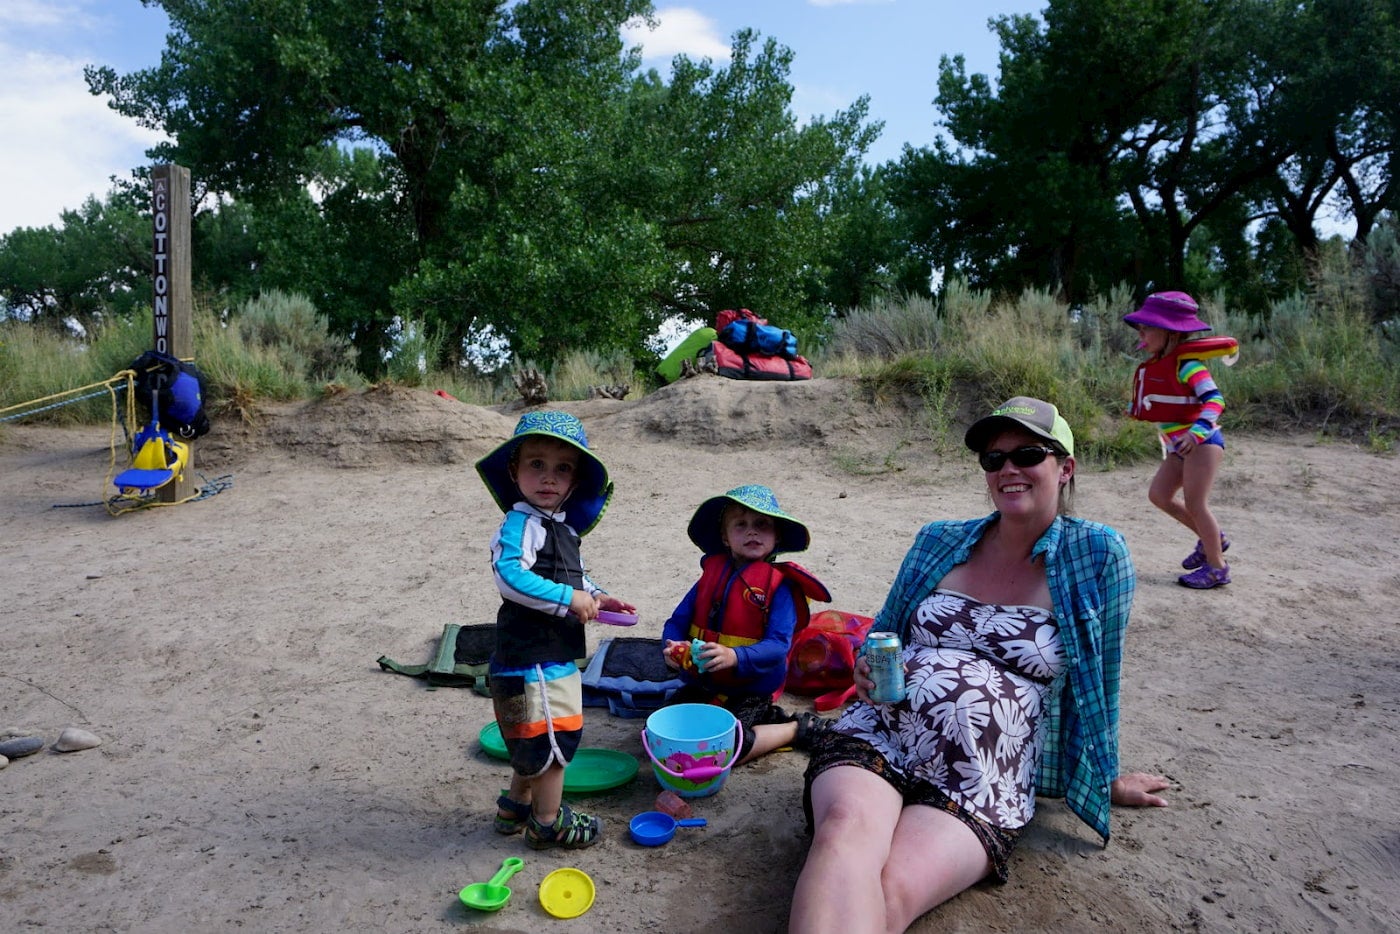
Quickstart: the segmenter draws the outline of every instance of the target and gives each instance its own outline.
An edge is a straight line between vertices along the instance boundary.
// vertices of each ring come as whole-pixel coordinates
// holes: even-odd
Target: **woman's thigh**
[[[903,810],[895,829],[882,880],[886,900],[887,926],[889,930],[903,930],[921,915],[986,877],[992,867],[986,848],[973,831],[962,821],[941,810],[921,805],[911,805]]]
[[[848,851],[858,850],[873,859],[872,866],[882,865],[890,848],[903,807],[900,792],[878,775],[858,767],[842,765],[827,769],[814,778],[810,789],[814,835],[813,845],[837,845]]]

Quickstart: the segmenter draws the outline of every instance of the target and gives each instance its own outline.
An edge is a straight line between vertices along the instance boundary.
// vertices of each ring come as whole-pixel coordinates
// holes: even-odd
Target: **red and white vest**
[[[810,619],[809,598],[829,603],[831,595],[825,586],[809,572],[796,563],[755,561],[738,570],[729,555],[707,555],[702,561],[702,574],[698,583],[693,615],[687,637],[734,647],[751,645],[761,640],[765,634],[771,603],[778,588],[790,581],[796,585],[800,595],[794,601],[797,616],[794,633],[805,627]],[[710,676],[716,685],[733,683],[734,671],[725,669]]]
[[[1132,418],[1162,424],[1172,423],[1187,424],[1196,422],[1203,405],[1190,388],[1181,382],[1179,376],[1181,361],[1191,359],[1202,360],[1223,356],[1225,365],[1232,366],[1238,358],[1238,341],[1232,337],[1218,336],[1184,341],[1171,353],[1146,361],[1137,368],[1133,382],[1133,400],[1129,413]]]

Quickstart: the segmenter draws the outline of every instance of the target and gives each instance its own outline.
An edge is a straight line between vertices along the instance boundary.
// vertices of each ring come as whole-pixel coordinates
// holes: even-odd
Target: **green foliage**
[[[897,299],[878,298],[865,306],[853,310],[832,325],[828,338],[828,348],[838,348],[841,354],[893,358],[909,353],[932,353],[940,347],[943,325],[932,299],[923,296],[913,295]]]
[[[152,230],[149,216],[144,217],[128,200],[115,197],[105,204],[89,197],[78,211],[64,211],[60,227],[20,228],[0,238],[0,315],[59,330],[76,329],[79,333],[112,318],[125,318],[151,303],[150,267],[152,260]]]
[[[209,380],[211,402],[216,411],[238,410],[246,414],[258,400],[283,401],[304,398],[327,383],[355,386],[364,384],[355,370],[347,341],[330,334],[325,316],[319,314],[306,297],[273,290],[246,301],[221,323],[211,315],[195,315],[196,361]]]
[[[273,287],[305,294],[329,315],[332,332],[354,339],[362,372],[375,375],[388,365],[400,320],[421,321],[439,340],[435,365],[450,371],[474,361],[473,339],[489,334],[508,343],[508,351],[551,362],[576,349],[621,350],[641,359],[648,338],[668,316],[707,316],[720,307],[753,306],[795,330],[818,327],[828,311],[877,283],[889,249],[849,252],[880,225],[879,189],[859,174],[859,160],[878,128],[864,128],[865,104],[798,128],[790,109],[789,51],[740,33],[727,68],[677,59],[669,87],[623,48],[618,27],[652,8],[645,0],[427,0],[404,7],[328,0],[161,0],[172,26],[159,66],[120,76],[111,68],[88,69],[88,85],[120,111],[174,139],[151,155],[190,166],[194,179],[224,199],[197,224],[200,282],[234,304]]]
[[[1384,209],[1395,204],[1400,20],[1392,0],[1318,0],[1285,4],[1240,0],[1182,4],[1171,0],[1050,0],[1039,20],[1021,15],[993,21],[1002,45],[998,83],[967,73],[961,57],[941,61],[937,102],[948,135],[930,148],[907,151],[889,175],[890,200],[917,264],[907,268],[900,283],[912,291],[932,272],[966,277],[975,287],[1011,293],[1042,284],[1069,301],[1084,301],[1105,281],[1207,292],[1226,286],[1233,302],[1256,312],[1302,284],[1305,259],[1318,248],[1317,222],[1340,210],[1354,219],[1363,239]]]
[[[1384,324],[1392,340],[1400,340],[1400,219],[1394,212],[1387,214],[1367,238],[1362,263],[1372,291],[1373,318]]]
[[[430,375],[430,368],[439,358],[441,350],[441,340],[421,321],[407,321],[402,327],[385,367],[385,376],[396,384],[414,387],[423,386]]]
[[[110,379],[123,370],[150,345],[152,330],[151,319],[148,311],[144,316],[110,322],[94,327],[84,342],[70,334],[17,322],[0,322],[0,408],[19,406]],[[109,419],[111,414],[111,400],[105,396],[81,402],[77,401],[84,393],[74,393],[52,400],[60,406],[24,419],[28,423],[73,424]],[[27,406],[9,414],[31,411]]]
[[[275,288],[250,299],[230,316],[230,326],[235,328],[245,347],[272,352],[288,373],[297,373],[312,383],[339,379],[354,366],[349,341],[330,333],[327,320],[305,296],[285,293]]]
[[[1228,403],[1227,416],[1240,427],[1296,431],[1301,429],[1333,432],[1346,436],[1373,437],[1394,431],[1400,412],[1400,344],[1371,319],[1369,281],[1338,249],[1322,255],[1310,293],[1297,293],[1274,304],[1265,322],[1231,316],[1226,327],[1250,337],[1242,343],[1241,364],[1217,377]]]
[[[628,398],[636,398],[643,394],[646,383],[645,378],[637,372],[630,357],[621,351],[604,352],[577,350],[569,353],[555,363],[548,376],[551,400],[577,400],[591,397],[593,386],[626,386],[632,391]]]
[[[1102,468],[1158,455],[1154,426],[1125,417],[1129,380],[1140,358],[1133,330],[1121,324],[1121,315],[1132,307],[1128,288],[1121,286],[1077,309],[1075,314],[1043,291],[1028,290],[1015,299],[999,302],[956,281],[948,285],[936,345],[923,347],[887,340],[927,314],[927,302],[884,303],[859,311],[834,329],[821,361],[839,360],[844,372],[857,372],[874,399],[916,406],[936,444],[958,447],[961,428],[1011,395],[1030,395],[1054,401],[1074,429],[1079,460]],[[1218,331],[1238,336],[1242,346],[1239,363],[1233,369],[1213,360],[1210,370],[1227,399],[1226,428],[1308,430],[1355,438],[1377,449],[1388,449],[1400,431],[1400,343],[1371,321],[1367,275],[1336,249],[1314,271],[1311,290],[1274,304],[1267,318],[1237,314],[1221,316],[1208,301],[1205,306]]]

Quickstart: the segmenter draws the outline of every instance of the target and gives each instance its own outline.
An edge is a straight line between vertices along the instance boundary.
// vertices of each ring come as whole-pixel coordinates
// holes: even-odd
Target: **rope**
[[[0,417],[0,422],[14,421],[68,405],[84,401],[104,395],[111,390],[105,389],[97,391],[66,401],[56,402],[39,408],[13,415]],[[118,386],[115,391],[120,391],[126,388],[125,386]]]
[[[52,508],[79,508],[97,506],[106,506],[109,510],[120,507],[114,515],[147,507],[176,505],[181,503],[202,501],[232,488],[234,483],[232,474],[223,475],[210,480],[200,473],[204,485],[188,498],[168,503],[156,501],[153,492],[145,496],[133,496],[125,494],[116,494],[106,500],[100,500],[83,503],[52,504]]]
[[[182,499],[166,502],[156,500],[154,490],[139,496],[124,494],[118,494],[111,497],[103,503],[110,515],[117,516],[140,509],[147,508],[171,506],[200,501],[210,498],[232,487],[234,478],[231,474],[220,476],[211,481],[200,474],[205,484],[194,493]]]
[[[105,392],[113,394],[121,389],[128,389],[128,396],[134,383],[135,371],[129,369],[121,371],[105,380],[74,388],[26,402],[0,408],[0,422],[13,421],[40,413],[100,396]],[[89,390],[97,387],[103,387],[98,391],[64,401],[52,401]],[[51,403],[32,410],[10,415],[3,414],[43,403]],[[125,384],[114,390],[113,385],[120,382]],[[131,410],[134,412],[134,401]]]

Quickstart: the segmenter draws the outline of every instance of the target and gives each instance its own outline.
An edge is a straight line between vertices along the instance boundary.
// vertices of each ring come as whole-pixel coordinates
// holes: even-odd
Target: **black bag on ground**
[[[684,683],[679,673],[665,666],[659,639],[636,637],[605,638],[582,673],[584,706],[607,706],[613,715],[628,718],[644,717],[663,706]]]

